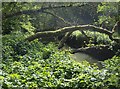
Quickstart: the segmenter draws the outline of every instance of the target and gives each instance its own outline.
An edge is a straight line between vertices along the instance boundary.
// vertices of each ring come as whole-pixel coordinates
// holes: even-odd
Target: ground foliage
[[[70,57],[70,53],[66,51],[62,51],[58,50],[56,44],[52,43],[50,43],[46,45],[42,43],[37,40],[35,40],[31,42],[24,42],[23,40],[26,35],[27,37],[27,34],[23,34],[19,32],[17,33],[13,33],[9,35],[5,35],[3,36],[3,40],[2,59],[2,63],[1,65],[3,70],[1,75],[0,78],[2,82],[2,86],[4,89],[17,87],[38,88],[36,87],[53,88],[64,88],[62,89],[68,88],[79,89],[77,88],[86,89],[119,89],[120,87],[120,64],[119,66],[120,61],[120,57],[116,56],[115,56],[111,59],[107,60],[103,62],[104,66],[103,69],[98,69],[98,67],[94,65],[90,65],[88,62],[78,63],[71,59]]]

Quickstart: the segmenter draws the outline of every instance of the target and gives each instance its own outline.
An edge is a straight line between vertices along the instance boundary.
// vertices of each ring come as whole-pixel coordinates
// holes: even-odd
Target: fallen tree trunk
[[[68,32],[72,32],[77,30],[84,31],[90,30],[95,31],[102,33],[107,34],[110,38],[111,39],[113,32],[112,31],[108,31],[108,30],[101,27],[99,27],[92,25],[77,25],[79,26],[74,26],[66,27],[59,29],[55,31],[49,31],[39,32],[27,38],[26,39],[26,40],[31,41],[35,40],[33,39],[41,38],[45,37],[56,36],[67,33]]]
[[[115,52],[108,47],[110,46],[104,45],[102,46],[98,46],[88,47],[76,49],[71,50],[72,55],[73,54],[78,53],[84,53],[89,55],[93,57],[98,60],[102,61],[113,57],[115,54]]]

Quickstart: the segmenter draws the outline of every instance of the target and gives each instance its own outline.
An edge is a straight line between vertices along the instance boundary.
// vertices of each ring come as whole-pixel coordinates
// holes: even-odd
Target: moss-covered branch
[[[26,40],[31,41],[33,41],[35,39],[45,37],[57,36],[63,34],[67,33],[68,32],[72,32],[78,30],[83,31],[90,30],[95,31],[106,34],[110,37],[112,37],[113,32],[112,31],[108,31],[108,30],[101,27],[99,27],[92,25],[80,25],[76,26],[73,26],[61,28],[55,31],[49,31],[39,32],[27,38],[26,39]]]

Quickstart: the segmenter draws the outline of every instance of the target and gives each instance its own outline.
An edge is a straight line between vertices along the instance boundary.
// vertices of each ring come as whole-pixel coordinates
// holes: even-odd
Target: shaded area
[[[90,64],[94,64],[94,63],[101,69],[103,66],[100,61],[97,60],[99,59],[96,59],[89,55],[81,52],[77,52],[79,53],[75,53],[70,56],[71,58],[78,62],[81,62],[86,61],[90,63]]]

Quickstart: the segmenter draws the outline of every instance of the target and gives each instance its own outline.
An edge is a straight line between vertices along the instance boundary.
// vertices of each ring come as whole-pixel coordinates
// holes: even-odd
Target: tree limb
[[[115,55],[115,52],[113,50],[109,49],[109,45],[100,45],[102,46],[97,46],[87,47],[83,48],[73,49],[70,51],[72,54],[80,52],[86,54],[87,54],[93,57],[94,58],[99,60],[102,61],[106,59],[111,58]]]
[[[26,14],[27,15],[34,14],[32,13],[37,14],[42,13],[44,11],[48,9],[50,10],[51,9],[64,8],[69,7],[73,7],[71,6],[78,7],[78,6],[73,6],[75,5],[70,4],[68,5],[63,5],[57,6],[53,6],[41,7],[40,9],[34,10],[27,10],[21,11],[14,13],[9,14],[7,15],[3,14],[2,18],[3,16],[3,20],[7,18],[9,18],[21,15]],[[84,5],[86,4],[83,4],[79,6],[85,6]]]
[[[120,28],[120,21],[117,21],[113,27],[112,30],[112,32],[116,32],[114,31],[118,29],[119,26]]]
[[[72,33],[73,32],[67,32],[63,38],[62,38],[60,42],[59,41],[58,49],[61,49],[64,45],[64,44],[69,37]]]
[[[43,11],[43,13],[46,13],[51,15],[59,19],[65,23],[66,24],[71,25],[71,23],[67,21],[66,21],[61,17],[57,15],[47,11]]]
[[[99,27],[92,25],[77,25],[79,26],[74,26],[66,27],[59,29],[55,31],[49,31],[39,32],[27,38],[26,39],[26,40],[31,41],[33,41],[35,39],[44,37],[57,36],[63,34],[65,34],[67,32],[72,32],[78,30],[82,31],[91,30],[106,34],[110,37],[111,35],[112,37],[113,32],[112,31],[108,31],[108,30],[101,27]]]

